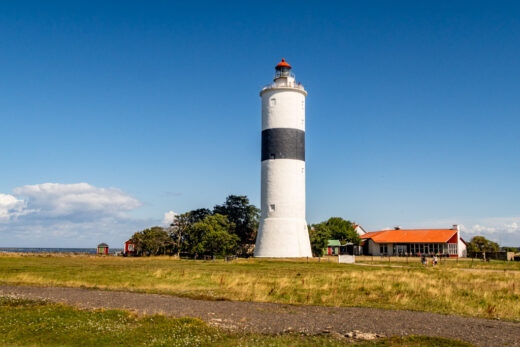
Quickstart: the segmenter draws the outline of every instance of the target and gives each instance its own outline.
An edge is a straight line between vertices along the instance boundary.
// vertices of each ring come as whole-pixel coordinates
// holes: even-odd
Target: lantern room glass
[[[276,68],[276,72],[275,77],[287,77],[291,76],[291,71],[290,73],[291,68],[290,67],[282,66]]]

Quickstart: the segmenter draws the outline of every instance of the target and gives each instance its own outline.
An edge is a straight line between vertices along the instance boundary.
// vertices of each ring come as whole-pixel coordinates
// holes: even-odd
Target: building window
[[[271,204],[269,207],[270,212],[274,212],[275,210],[275,204]]]
[[[271,98],[270,100],[270,104],[271,106],[275,106],[276,104],[276,99],[275,98]]]
[[[270,154],[270,159],[275,159],[275,154],[273,153]]]

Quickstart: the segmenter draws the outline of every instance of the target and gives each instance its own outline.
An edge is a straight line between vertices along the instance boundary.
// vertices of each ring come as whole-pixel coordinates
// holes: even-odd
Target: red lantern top
[[[281,59],[283,60],[275,67],[277,71],[278,70],[279,70],[283,67],[290,69],[291,69],[291,67],[286,61],[285,63],[285,59]]]

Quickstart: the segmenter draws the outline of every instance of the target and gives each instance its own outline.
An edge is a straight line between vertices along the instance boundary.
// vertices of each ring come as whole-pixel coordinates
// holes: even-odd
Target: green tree
[[[174,244],[167,231],[161,227],[157,226],[150,228],[134,233],[131,239],[134,243],[136,247],[138,254],[150,255],[156,255],[170,253],[173,251]]]
[[[204,248],[204,252],[211,255],[224,256],[228,255],[235,254],[239,240],[238,236],[229,233],[228,231],[222,229],[220,230],[211,230],[204,234],[202,238],[202,243]]]
[[[482,236],[474,236],[468,244],[467,247],[467,252],[478,253],[482,253],[483,259],[486,260],[486,252],[497,252],[501,249],[498,244],[489,240]]]
[[[206,208],[202,208],[194,210],[193,210],[187,213],[189,223],[194,224],[204,219],[208,216],[212,214],[212,211]]]
[[[174,254],[179,254],[181,251],[186,240],[186,236],[189,231],[189,229],[192,225],[189,212],[179,215],[175,216],[172,223],[168,229],[168,233],[172,241]]]
[[[260,211],[257,207],[249,203],[249,199],[245,196],[229,195],[223,205],[216,205],[213,210],[214,214],[226,215],[229,221],[234,224],[234,228],[230,231],[239,237],[241,245],[246,245],[254,243],[256,236]]]
[[[233,230],[235,227],[234,223],[231,223],[226,216],[219,214],[213,214],[194,224],[189,230],[186,246],[188,253],[196,257],[206,254],[211,255],[226,255],[233,254],[236,250],[239,241],[239,237],[229,232],[229,230]]]
[[[176,215],[172,223],[168,229],[168,233],[172,241],[173,245],[173,252],[177,254],[188,249],[189,249],[189,243],[192,242],[190,238],[191,234],[191,229],[194,224],[202,220],[208,216],[211,215],[211,211],[208,209],[203,208],[199,209],[193,210],[180,215]]]
[[[314,256],[320,257],[323,255],[324,249],[327,245],[328,241],[330,238],[330,231],[325,225],[321,224],[316,224],[316,225],[308,227],[309,231],[309,235],[310,239],[312,252]]]
[[[360,244],[361,240],[359,236],[355,230],[353,224],[349,221],[339,217],[331,217],[326,221],[318,224],[314,224],[312,227],[317,228],[324,228],[328,231],[329,235],[329,239],[339,240],[342,243],[351,242],[356,245]]]

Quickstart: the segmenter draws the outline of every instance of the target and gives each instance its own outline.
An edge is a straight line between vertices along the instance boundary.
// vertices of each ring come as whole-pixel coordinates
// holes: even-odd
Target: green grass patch
[[[125,311],[117,310],[80,310],[63,305],[51,304],[41,301],[34,301],[0,297],[0,345],[7,346],[49,345],[56,346],[91,346],[95,345],[112,346],[207,346],[344,346],[352,343],[345,340],[339,340],[329,336],[303,336],[294,334],[273,336],[254,334],[242,334],[225,332],[209,326],[200,320],[189,318],[173,319],[158,315],[150,316],[137,316]],[[412,336],[403,338],[394,337],[373,342],[355,343],[356,346],[468,346],[471,345],[448,339]]]
[[[324,261],[284,261],[249,259],[230,262],[182,260],[166,257],[132,258],[89,256],[27,256],[5,255],[0,257],[0,282],[8,284],[19,284],[92,288],[167,294],[212,300],[230,300],[271,302],[302,305],[351,306],[391,309],[418,310],[431,312],[520,321],[520,272],[506,271],[469,271],[457,268],[457,262],[428,269],[418,265],[400,267],[347,265]]]

